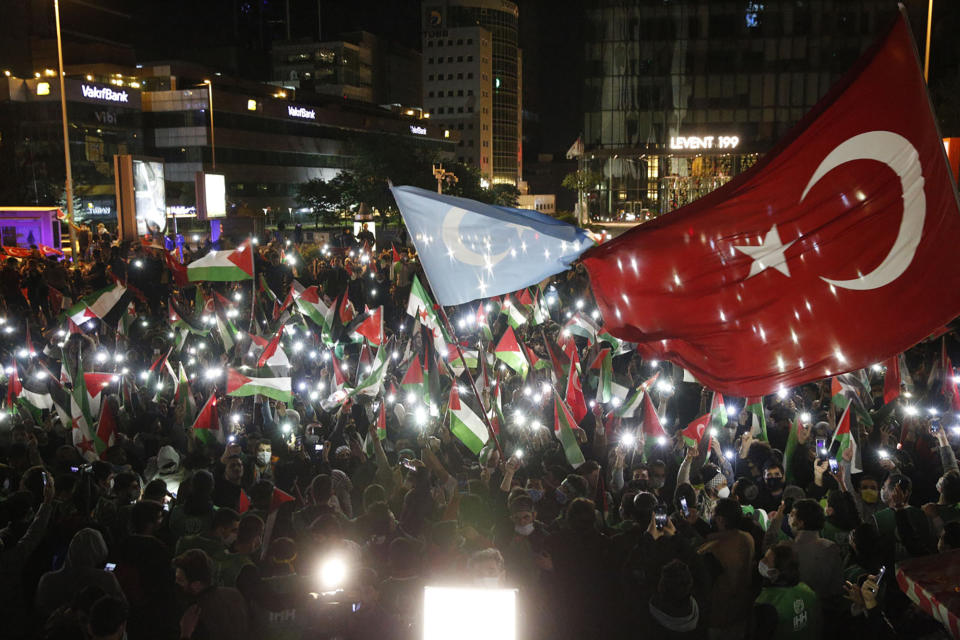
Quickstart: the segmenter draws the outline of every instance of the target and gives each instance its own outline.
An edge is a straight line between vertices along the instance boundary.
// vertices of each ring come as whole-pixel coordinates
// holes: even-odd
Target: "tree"
[[[588,220],[586,200],[586,194],[590,191],[594,190],[603,180],[603,176],[598,172],[582,169],[568,174],[564,177],[561,183],[561,187],[577,192],[578,196],[578,201],[580,224],[584,224]]]
[[[319,221],[326,225],[334,224],[340,217],[339,213],[343,200],[344,184],[348,179],[341,178],[342,172],[328,182],[316,177],[299,185],[296,198],[297,202],[300,206],[311,208]]]

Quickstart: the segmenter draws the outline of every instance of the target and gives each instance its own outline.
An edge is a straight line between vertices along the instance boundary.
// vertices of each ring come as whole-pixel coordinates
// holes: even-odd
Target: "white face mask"
[[[269,464],[271,457],[271,451],[259,451],[257,454],[257,461],[258,465],[263,466]]]
[[[718,490],[717,494],[719,499],[725,499],[729,497],[730,491],[729,487],[725,486]]]
[[[758,571],[762,577],[772,582],[776,581],[779,576],[779,570],[766,564],[765,562],[761,560],[758,565]]]
[[[531,534],[534,530],[534,524],[533,522],[523,525],[515,525],[515,532],[522,536],[527,536]]]

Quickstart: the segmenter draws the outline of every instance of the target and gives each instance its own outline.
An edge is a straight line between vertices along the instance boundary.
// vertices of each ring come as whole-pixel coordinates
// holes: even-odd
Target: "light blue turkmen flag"
[[[584,230],[537,212],[489,205],[467,199],[439,194],[415,187],[401,186],[391,188],[438,303],[447,306],[516,291],[567,269],[593,242]]]

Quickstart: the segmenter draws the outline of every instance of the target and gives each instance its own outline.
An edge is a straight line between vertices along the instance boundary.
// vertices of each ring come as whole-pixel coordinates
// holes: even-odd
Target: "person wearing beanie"
[[[693,578],[689,567],[681,560],[673,560],[662,567],[655,594],[649,598],[646,610],[641,615],[646,614],[645,627],[651,637],[662,638],[670,640],[677,639],[690,640],[707,638],[707,631],[700,610],[700,606],[693,594]]]

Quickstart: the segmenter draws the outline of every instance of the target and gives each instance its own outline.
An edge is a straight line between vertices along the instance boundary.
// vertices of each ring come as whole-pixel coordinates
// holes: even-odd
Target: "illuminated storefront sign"
[[[108,87],[85,84],[81,84],[81,91],[84,98],[117,103],[129,103],[129,94],[126,90],[116,91]]]
[[[673,150],[690,150],[713,149],[735,149],[739,144],[740,138],[736,136],[677,136],[670,138],[670,148]]]
[[[415,125],[410,125],[409,127],[412,134],[424,136],[427,135],[427,128]]]
[[[316,120],[316,111],[312,109],[308,109],[304,107],[300,107],[292,105],[287,105],[288,116],[303,119]]]

